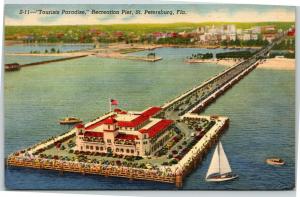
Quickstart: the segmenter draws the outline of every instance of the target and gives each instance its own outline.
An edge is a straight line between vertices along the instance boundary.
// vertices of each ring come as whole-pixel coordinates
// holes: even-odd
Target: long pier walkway
[[[178,120],[180,117],[190,113],[200,112],[202,110],[215,99],[222,94],[241,79],[245,76],[257,66],[262,58],[264,58],[275,44],[281,42],[284,36],[284,35],[275,41],[271,43],[265,47],[256,52],[252,57],[245,60],[233,66],[214,76],[198,86],[195,87],[176,98],[166,103],[162,106],[164,115],[168,118],[175,120]]]
[[[42,61],[36,62],[25,64],[20,65],[21,67],[25,67],[38,65],[51,63],[54,62],[66,61],[67,60],[76,59],[88,56],[89,55],[79,55],[77,56],[65,57],[57,59],[49,60]]]

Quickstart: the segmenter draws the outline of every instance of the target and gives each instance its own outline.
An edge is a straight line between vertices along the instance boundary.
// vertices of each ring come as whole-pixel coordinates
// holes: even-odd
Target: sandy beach
[[[198,59],[191,60],[187,60],[184,62],[192,64],[197,63],[199,64],[204,63],[210,63],[217,64],[230,67],[231,66],[232,66],[242,61],[242,59],[234,59],[230,58],[230,59],[211,59],[201,60],[203,59],[196,60]]]
[[[257,68],[264,69],[284,70],[295,70],[295,59],[291,59],[287,58],[278,57],[276,58],[272,58],[263,60],[258,66]],[[242,59],[222,59],[218,60],[212,59],[208,59],[210,60],[186,60],[186,63],[194,64],[195,63],[201,64],[202,63],[212,63],[222,65],[228,67],[232,66],[242,61]]]
[[[295,63],[295,59],[283,58],[270,58],[272,59],[267,59],[263,61],[263,62],[258,65],[258,68],[265,69],[283,70],[295,70],[296,65]]]

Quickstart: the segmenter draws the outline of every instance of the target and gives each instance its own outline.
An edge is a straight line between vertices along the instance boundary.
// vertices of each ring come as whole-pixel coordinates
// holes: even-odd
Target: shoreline
[[[207,45],[187,44],[188,45],[182,44],[154,44],[156,43],[151,44],[133,43],[135,44],[115,43],[101,43],[99,44],[106,45],[109,47],[113,47],[126,46],[126,48],[135,47],[141,47],[147,49],[147,48],[152,49],[164,47],[167,48],[190,48],[209,49],[259,49],[263,47],[264,46],[231,46],[211,45]],[[11,41],[13,40],[6,41],[8,40],[4,41],[4,46],[23,45],[27,46],[26,45],[30,46],[39,45],[49,46],[58,45],[95,45],[95,43],[64,43],[60,42],[48,43],[24,43],[21,41]]]
[[[276,58],[271,58],[265,59],[256,67],[260,69],[280,70],[295,70],[296,65],[295,63],[295,59],[283,58],[278,58],[274,57]],[[211,63],[220,65],[228,67],[230,67],[242,61],[241,59],[235,59],[229,58],[231,59],[223,59],[215,60],[217,59],[201,60],[185,60],[186,63],[190,64],[194,64]]]

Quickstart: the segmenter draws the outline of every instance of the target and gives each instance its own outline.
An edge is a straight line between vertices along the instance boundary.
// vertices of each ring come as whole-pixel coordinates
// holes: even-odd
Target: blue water
[[[154,63],[124,60],[103,59],[94,57],[89,57],[33,67],[24,68],[19,72],[5,73],[5,83],[4,87],[5,103],[5,155],[22,148],[27,147],[41,140],[66,131],[68,127],[58,125],[57,120],[71,114],[87,121],[108,111],[108,98],[114,98],[119,100],[122,108],[134,110],[141,110],[151,105],[159,105],[225,69],[221,66],[212,64],[183,64],[183,58],[193,53],[206,51],[201,49],[180,49],[164,48],[155,50],[156,54],[165,59]],[[239,179],[231,182],[215,184],[205,182],[204,178],[212,155],[211,151],[202,163],[190,176],[186,177],[183,189],[234,189],[238,190],[253,189],[267,190],[290,189],[294,187],[295,181],[295,130],[294,126],[295,118],[295,75],[294,71],[280,71],[256,69],[208,108],[204,113],[224,115],[230,117],[230,126],[221,139],[233,171],[239,175]],[[174,184],[168,184],[144,181],[131,181],[119,178],[108,178],[92,175],[83,175],[72,173],[61,175],[57,172],[42,170],[10,168],[5,171],[5,181],[7,188],[14,189],[159,189],[175,189]],[[282,167],[274,167],[266,165],[264,159],[270,156],[277,156],[283,158],[287,164]],[[138,52],[143,55],[148,52]]]

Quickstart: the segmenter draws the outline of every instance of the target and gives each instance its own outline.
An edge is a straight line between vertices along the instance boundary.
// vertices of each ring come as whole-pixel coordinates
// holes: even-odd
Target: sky
[[[7,4],[5,7],[5,25],[14,25],[18,26],[27,25],[83,25],[106,24],[121,24],[144,23],[164,23],[187,22],[269,22],[273,21],[284,22],[290,22],[295,21],[295,7],[287,6],[252,5],[213,4],[176,4],[170,5],[161,4],[157,5],[153,4],[145,5],[132,4],[120,5],[86,5],[82,4],[70,5],[55,4],[33,5],[19,5]],[[117,10],[121,12],[122,9],[131,10],[140,10],[144,14],[137,15],[125,15],[119,14],[115,15],[101,14],[92,14],[88,11],[86,15],[69,15],[61,14],[61,10],[91,10],[93,9],[99,11]],[[149,15],[144,13],[144,10],[152,10],[156,11],[163,10],[171,10],[176,13],[177,10],[184,10],[187,14],[179,15],[159,15],[155,14]],[[19,14],[21,10],[28,10],[32,11],[37,10],[56,10],[60,11],[60,14],[45,15],[35,14]]]

